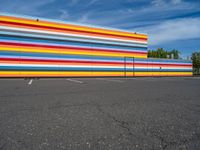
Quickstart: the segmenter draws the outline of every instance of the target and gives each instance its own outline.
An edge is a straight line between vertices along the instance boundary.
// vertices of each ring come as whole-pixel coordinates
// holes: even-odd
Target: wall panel
[[[72,24],[67,22],[58,21],[54,21],[46,19],[23,16],[10,15],[6,14],[0,14],[0,77],[68,77],[103,76],[182,76],[192,76],[192,67],[191,62],[178,60],[147,59],[147,35],[126,31],[107,28],[76,24]]]

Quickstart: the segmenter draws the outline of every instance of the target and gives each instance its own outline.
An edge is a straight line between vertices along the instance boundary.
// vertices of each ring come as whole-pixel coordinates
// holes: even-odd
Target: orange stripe
[[[24,18],[15,17],[11,16],[0,16],[2,19],[10,22],[18,22],[23,23],[21,22],[28,24],[40,25],[45,26],[56,27],[66,29],[71,29],[79,31],[85,31],[98,33],[111,34],[121,36],[139,37],[141,37],[146,38],[147,36],[143,34],[137,34],[130,32],[114,30],[100,28],[84,26],[80,25],[76,25],[64,23],[53,22],[42,20],[36,22],[36,20]]]
[[[30,29],[42,30],[54,32],[58,32],[72,34],[86,35],[90,36],[103,37],[107,37],[119,39],[126,39],[136,41],[140,41],[145,42],[148,40],[146,39],[139,39],[135,38],[123,37],[119,37],[112,35],[107,35],[105,36],[93,33],[81,33],[77,31],[78,32],[74,31],[62,31],[54,29],[47,29],[40,27],[31,27],[25,26],[13,25],[9,24],[9,25],[5,23],[0,23],[0,25],[5,26],[15,27],[23,29],[23,28]]]
[[[87,63],[81,62],[72,62],[74,63],[70,62],[50,62],[36,61],[38,62],[34,61],[22,61],[19,59],[20,60],[15,61],[17,60],[11,60],[13,61],[7,60],[3,60],[5,61],[0,60],[0,63],[20,64],[42,64],[57,65],[84,65],[99,66],[99,65],[104,66],[124,66],[124,65],[123,61],[121,64],[106,64],[106,62],[104,63],[98,62],[100,63],[86,62]],[[128,67],[148,67],[145,65],[143,65],[131,64],[130,63],[125,65]],[[184,68],[182,69],[187,68],[191,68],[193,67],[177,66],[165,66],[163,67],[176,68]],[[148,66],[150,68],[146,68],[148,69],[152,69],[152,68]],[[153,67],[157,67],[159,66],[155,66]]]
[[[1,49],[6,48],[4,49],[9,48],[14,48],[18,49],[16,48],[23,49],[29,49],[44,50],[44,51],[47,50],[53,50],[58,51],[58,53],[62,51],[65,52],[70,51],[79,52],[94,53],[96,55],[98,55],[98,53],[113,54],[122,54],[127,55],[125,54],[130,55],[142,55],[146,56],[146,53],[139,53],[132,51],[133,52],[129,51],[131,52],[121,50],[119,51],[115,50],[117,51],[112,51],[111,49],[110,52],[108,48],[108,50],[102,50],[92,49],[86,48],[88,49],[84,48],[84,49],[79,48],[81,49],[77,48],[52,48],[42,47],[38,47],[22,46],[18,46],[6,44],[0,44],[0,48],[3,48]]]
[[[47,62],[43,62],[37,61],[39,62],[29,61],[23,61],[25,62],[21,61],[0,61],[0,63],[16,64],[31,64],[35,65],[33,64],[48,65],[81,65],[85,66],[86,65],[90,65],[91,67],[94,66],[110,66],[123,67],[124,65],[125,64],[100,64],[102,63],[95,64],[97,63],[93,64],[92,62],[90,63],[71,63],[65,62],[67,63],[61,62],[62,63],[56,62],[57,63],[52,62],[54,63],[50,62],[51,63]],[[132,67],[134,65],[129,65],[127,66],[126,64],[127,68],[128,66]]]

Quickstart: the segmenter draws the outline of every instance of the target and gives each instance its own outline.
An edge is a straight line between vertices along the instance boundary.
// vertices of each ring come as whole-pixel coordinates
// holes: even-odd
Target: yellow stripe
[[[15,77],[22,77],[33,76],[31,77],[38,76],[50,76],[54,77],[65,76],[123,76],[124,74],[124,72],[47,72],[43,71],[41,72],[33,71],[35,72],[21,71],[20,72],[14,71],[0,71],[0,77],[12,76]]]
[[[191,75],[192,77],[193,73],[191,72],[135,72],[135,74],[134,72],[135,76],[170,76],[185,75]]]
[[[40,21],[38,22],[34,20],[28,19],[19,18],[13,17],[4,16],[0,16],[0,20],[5,21],[19,23],[25,23],[31,25],[41,25],[47,27],[56,27],[66,29],[70,29],[80,31],[93,32],[98,33],[109,34],[122,36],[126,36],[140,38],[147,38],[147,35],[141,34],[135,34],[130,32],[126,32],[114,30],[103,29],[90,27],[86,27],[77,25],[64,24],[51,22],[44,21]]]
[[[112,52],[114,53],[108,52],[95,53],[91,51],[92,52],[84,51],[68,50],[62,51],[58,49],[59,50],[54,49],[56,50],[46,49],[39,49],[31,48],[15,47],[10,47],[0,46],[0,52],[1,50],[4,51],[12,51],[27,52],[42,53],[46,53],[61,54],[65,54],[82,55],[103,56],[120,57],[128,57],[143,58],[147,58],[146,54],[143,55],[139,54],[128,54],[120,53]]]
[[[66,76],[101,76],[124,76],[124,72],[50,72],[44,71],[40,72],[34,71],[35,72],[23,71],[0,71],[0,77],[28,77],[33,76],[31,77],[40,76],[49,76],[53,77]],[[134,72],[136,73],[131,72],[127,72],[126,75],[129,76],[133,76],[133,73],[136,76],[153,76],[151,75],[158,76],[177,76],[181,75],[186,76],[192,76],[192,72],[166,72],[160,73],[156,72]]]

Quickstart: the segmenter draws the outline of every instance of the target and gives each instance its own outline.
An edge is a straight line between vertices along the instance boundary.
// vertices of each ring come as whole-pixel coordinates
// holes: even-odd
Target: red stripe
[[[98,64],[112,64],[110,65],[114,64],[112,65],[117,64],[122,65],[125,63],[123,62],[104,62],[98,61],[100,62],[96,61],[97,62],[91,61],[82,61],[74,60],[76,61],[70,60],[49,60],[39,59],[35,59],[19,58],[0,58],[1,61],[22,61],[29,62],[27,61],[38,62],[47,62],[62,63],[83,63]],[[192,67],[192,65],[190,64],[161,64],[163,65],[159,64],[151,64],[151,66],[168,67],[172,66],[179,67],[179,66],[186,67]],[[137,65],[135,66],[139,65],[148,67],[147,66],[147,65],[143,63],[126,63],[126,65]]]
[[[18,43],[4,42],[0,42],[1,45],[5,45],[20,46],[27,46],[41,48],[56,48],[60,49],[58,48],[66,49],[81,50],[92,50],[96,51],[109,52],[115,52],[135,54],[147,54],[147,52],[136,52],[134,51],[132,52],[124,50],[116,50],[104,49],[88,48],[75,47],[65,46],[56,46],[44,45],[38,44]]]
[[[165,66],[185,66],[192,67],[192,64],[175,64],[177,63],[171,64],[169,64],[165,63],[167,64],[155,63],[147,63],[149,64],[145,63],[137,63],[137,64],[149,66],[149,67],[152,66],[162,66],[160,67]]]
[[[70,31],[80,33],[87,33],[99,35],[105,35],[103,36],[109,35],[117,37],[122,37],[134,39],[143,40],[147,40],[147,38],[129,37],[131,36],[116,35],[105,33],[99,33],[84,31],[79,31],[71,29],[66,29],[55,27],[48,27],[40,25],[32,25],[23,23],[19,23],[4,21],[0,21],[0,23],[9,24],[23,26],[33,27],[37,27],[41,28],[50,29],[64,31]]]
[[[82,61],[74,60],[76,61],[70,60],[51,60],[37,59],[33,59],[19,58],[0,58],[0,60],[7,61],[25,61],[40,62],[48,62],[63,63],[88,63],[92,64],[90,63],[95,64],[99,63],[106,64],[122,64],[124,63],[118,62],[101,62],[87,61]]]

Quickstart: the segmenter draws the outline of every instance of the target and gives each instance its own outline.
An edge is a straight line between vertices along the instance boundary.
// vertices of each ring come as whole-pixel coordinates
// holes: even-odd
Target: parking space
[[[164,78],[145,78],[51,78],[29,79],[0,79],[0,149],[62,149],[159,149],[198,149],[200,146],[200,93],[199,94],[200,82],[199,77],[191,78],[193,77],[172,78],[168,77]]]

